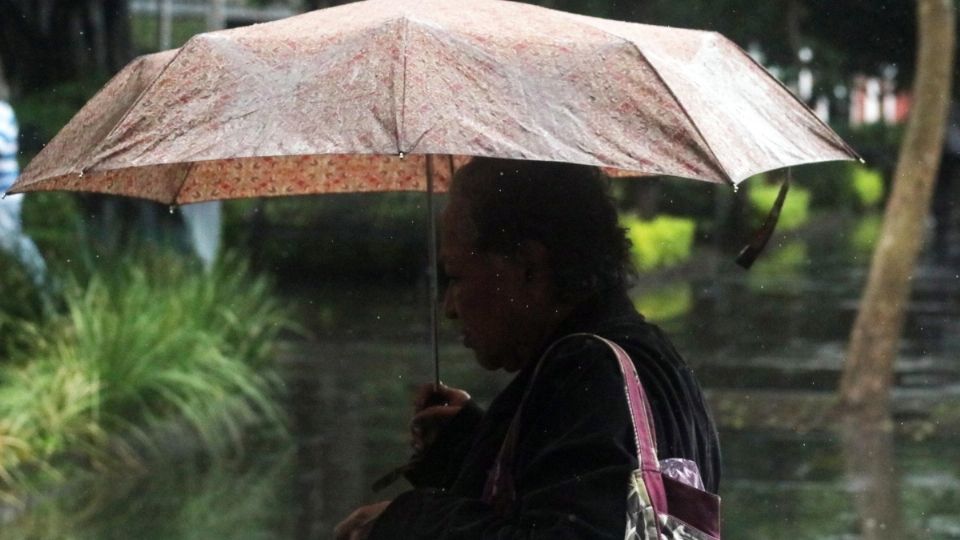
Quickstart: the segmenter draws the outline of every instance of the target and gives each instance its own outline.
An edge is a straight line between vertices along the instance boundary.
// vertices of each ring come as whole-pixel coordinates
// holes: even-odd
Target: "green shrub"
[[[855,251],[859,253],[870,253],[874,248],[882,230],[883,222],[883,216],[879,213],[875,212],[863,216],[858,220],[849,238],[852,246]]]
[[[884,169],[873,162],[869,168],[861,163],[846,161],[848,162],[825,162],[793,168],[794,183],[791,187],[791,192],[798,184],[811,191],[811,205],[818,207],[850,209],[872,208],[881,203],[885,196]]]
[[[23,200],[22,218],[24,231],[37,245],[52,273],[56,274],[63,270],[72,273],[78,261],[90,255],[90,250],[87,244],[87,234],[82,211],[76,194],[61,192],[39,192],[27,194]]]
[[[8,354],[8,349],[18,339],[14,330],[19,320],[39,320],[43,314],[43,301],[39,290],[31,279],[27,269],[18,261],[8,253],[0,250],[0,366],[4,363]]]
[[[833,208],[845,208],[855,206],[855,197],[848,181],[848,166],[846,162],[823,162],[791,168],[793,180],[791,190],[799,185],[811,192],[811,205],[816,207]]]
[[[270,458],[206,465],[172,457],[156,462],[150,471],[133,474],[129,471],[101,471],[73,476],[69,485],[54,496],[39,500],[13,522],[5,524],[3,538],[83,540],[103,540],[136,538],[140,540],[193,539],[226,539],[237,540],[293,537],[282,516],[288,516],[290,505],[297,503],[288,483],[295,472],[295,452],[271,452]]]
[[[634,262],[639,270],[644,271],[673,266],[682,263],[690,257],[696,226],[694,219],[661,215],[652,220],[645,221],[632,214],[621,215],[621,225],[627,229],[627,235],[632,243],[632,253]]]
[[[858,164],[849,164],[852,187],[858,198],[860,206],[868,208],[876,207],[882,201],[884,197],[885,188],[882,175],[879,171],[873,170]]]
[[[698,181],[683,178],[665,176],[661,177],[619,178],[610,181],[610,190],[613,197],[624,211],[647,207],[652,210],[655,206],[656,213],[680,217],[697,217],[700,227],[716,218],[716,210],[718,195],[723,196],[732,195],[733,191],[729,186]],[[652,198],[656,201],[647,200]]]
[[[791,230],[799,227],[806,223],[809,217],[810,197],[810,191],[801,187],[791,185],[781,210],[777,226],[779,230]],[[777,198],[781,185],[763,183],[757,179],[748,184],[748,195],[754,218],[759,224],[765,219]]]
[[[634,304],[639,312],[652,321],[661,322],[679,317],[688,313],[693,305],[693,294],[692,285],[688,282],[677,282],[649,291],[640,291],[639,296],[634,299]]]
[[[171,424],[184,423],[210,454],[223,455],[242,450],[242,429],[253,422],[282,427],[284,418],[275,398],[279,388],[276,376],[266,369],[270,346],[279,331],[287,325],[284,311],[272,297],[267,281],[250,276],[245,266],[231,256],[207,275],[167,254],[144,254],[136,260],[106,265],[84,285],[75,280],[65,286],[66,313],[42,322],[22,321],[17,328],[23,342],[29,340],[32,346],[15,352],[0,372],[0,439],[9,442],[0,446],[0,492],[24,489],[36,470],[47,472],[40,479],[60,476],[55,461],[65,454],[77,456],[81,462],[106,463],[135,454],[134,450],[154,450],[151,432]]]

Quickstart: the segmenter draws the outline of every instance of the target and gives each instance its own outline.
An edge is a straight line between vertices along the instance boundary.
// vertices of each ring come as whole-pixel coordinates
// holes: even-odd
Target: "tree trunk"
[[[848,353],[840,384],[841,405],[845,411],[880,418],[889,414],[889,393],[893,378],[893,368],[911,289],[910,279],[922,246],[925,220],[929,208],[942,149],[950,95],[956,23],[953,0],[917,0],[918,48],[913,108],[901,148],[894,177],[893,190],[885,212],[883,229],[873,259],[862,301],[851,335]]]

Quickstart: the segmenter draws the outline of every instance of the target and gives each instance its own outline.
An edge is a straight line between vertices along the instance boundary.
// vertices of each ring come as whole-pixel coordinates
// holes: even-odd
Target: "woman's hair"
[[[545,247],[561,300],[574,302],[603,291],[626,288],[635,274],[630,255],[630,242],[619,224],[617,212],[608,190],[608,178],[596,167],[565,163],[487,158],[475,158],[455,173],[451,188],[451,197],[461,197],[467,202],[477,234],[476,248],[481,251],[510,256],[515,254],[523,241],[537,241]]]

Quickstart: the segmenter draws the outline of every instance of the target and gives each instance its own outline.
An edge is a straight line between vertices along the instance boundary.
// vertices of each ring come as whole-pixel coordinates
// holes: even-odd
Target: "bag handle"
[[[625,382],[624,388],[632,423],[639,467],[653,507],[656,514],[667,514],[667,502],[658,460],[656,456],[656,440],[651,411],[644,391],[631,358],[618,344],[595,334],[583,333],[575,333],[563,337],[553,343],[540,358],[492,468],[489,472],[482,499],[500,509],[515,500],[515,490],[512,474],[512,461],[519,434],[520,415],[538,373],[545,359],[559,343],[568,338],[584,336],[595,338],[607,345],[615,355]]]
[[[667,514],[668,510],[666,494],[662,479],[659,461],[656,455],[656,439],[652,414],[646,394],[641,384],[633,362],[629,355],[616,343],[600,336],[592,335],[606,344],[615,354],[625,382],[625,392],[633,426],[639,466],[655,514]]]

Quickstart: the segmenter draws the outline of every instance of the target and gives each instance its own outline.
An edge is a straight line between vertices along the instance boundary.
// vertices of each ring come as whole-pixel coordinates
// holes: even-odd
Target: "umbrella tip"
[[[404,159],[406,154],[402,151],[401,150],[398,154],[398,156],[400,159]]]

